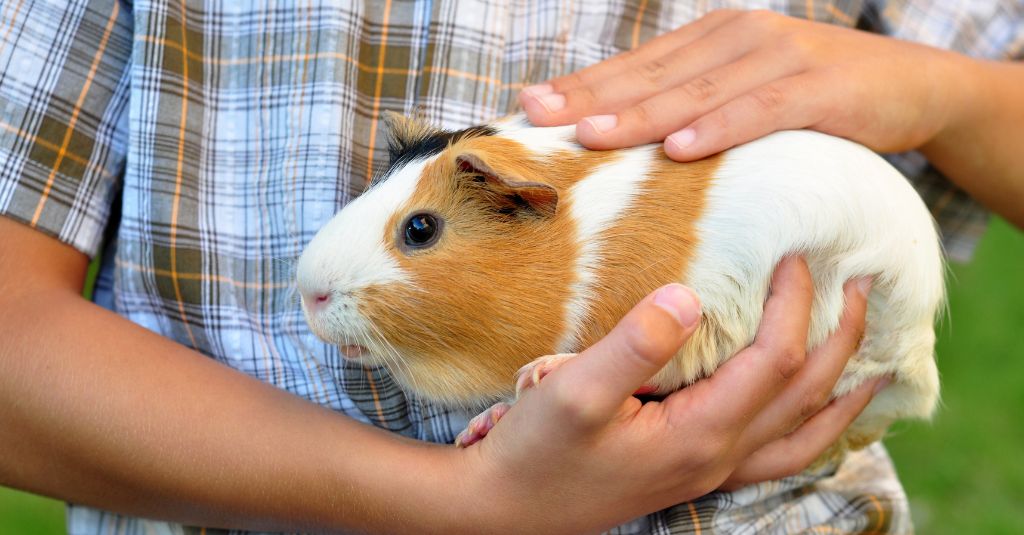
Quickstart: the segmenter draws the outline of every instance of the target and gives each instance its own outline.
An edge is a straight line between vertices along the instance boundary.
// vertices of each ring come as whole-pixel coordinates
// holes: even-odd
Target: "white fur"
[[[859,276],[875,276],[870,298],[867,330],[858,356],[851,361],[834,394],[841,396],[868,378],[893,373],[897,382],[877,396],[859,421],[911,416],[928,417],[938,397],[938,376],[933,356],[934,336],[933,324],[944,294],[941,252],[932,217],[914,190],[898,172],[870,150],[845,140],[807,131],[779,132],[729,151],[708,192],[706,209],[696,228],[700,246],[684,281],[700,294],[704,312],[736,346],[723,348],[723,359],[754,339],[772,270],[783,256],[796,253],[806,256],[814,277],[815,299],[807,347],[817,346],[836,328],[843,309],[842,282]],[[692,355],[696,360],[710,356]]]
[[[579,345],[577,335],[590,310],[588,304],[593,298],[591,289],[595,281],[595,271],[602,264],[600,251],[603,244],[598,237],[601,232],[613,226],[618,218],[627,210],[640,190],[639,184],[648,176],[655,150],[651,145],[622,151],[619,158],[596,168],[590,175],[576,184],[570,191],[570,214],[577,224],[577,242],[582,244],[580,256],[576,259],[575,270],[577,278],[571,289],[571,296],[566,311],[566,331],[558,345],[558,352],[568,352]]]
[[[435,158],[412,162],[395,172],[388,178],[351,202],[319,231],[300,257],[297,268],[297,284],[302,294],[308,321],[317,334],[336,343],[363,344],[368,335],[366,320],[357,313],[355,295],[358,291],[374,285],[411,283],[409,274],[403,271],[385,247],[384,238],[397,230],[385,228],[387,221],[413,194],[424,166]],[[316,314],[310,314],[306,296],[329,291],[331,299],[326,309]]]
[[[498,136],[516,141],[524,145],[538,156],[546,156],[556,152],[569,151],[579,151],[580,147],[575,140],[575,126],[547,127],[532,127],[523,115],[514,115],[498,121],[493,124],[498,132]]]

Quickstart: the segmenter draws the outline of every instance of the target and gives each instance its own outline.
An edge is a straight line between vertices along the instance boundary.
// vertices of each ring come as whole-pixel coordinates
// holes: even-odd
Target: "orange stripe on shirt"
[[[700,519],[697,511],[692,501],[687,503],[691,518],[693,523],[694,535],[701,535],[702,532]]]
[[[870,500],[871,504],[875,507],[878,513],[878,522],[869,533],[873,534],[882,533],[886,520],[885,509],[874,494],[867,494],[866,497]]]
[[[24,139],[30,143],[45,148],[54,152],[59,152],[60,146],[51,142],[46,139],[29,133],[4,121],[0,121],[0,129],[4,130]],[[88,166],[89,160],[69,151],[65,150],[64,158],[84,166]],[[106,169],[101,167],[97,169],[102,175],[108,178],[116,177]]]
[[[631,44],[631,48],[636,48],[640,45],[639,40],[641,26],[647,5],[647,0],[643,0],[638,7],[636,19],[632,33]]]
[[[225,59],[209,56],[189,50],[186,55],[191,59],[205,64],[223,66],[232,66],[257,63],[268,64],[286,62],[300,62],[307,63],[312,60],[332,59],[339,60],[352,65],[362,72],[392,74],[411,77],[419,73],[412,69],[365,64],[350,56],[339,52],[319,52],[303,54],[281,54],[252,57]],[[425,66],[422,71],[430,73],[437,73],[452,77],[461,78],[506,88],[518,89],[528,85],[522,82],[505,82],[497,78],[445,67]],[[140,37],[136,40],[176,50],[185,53],[182,47],[179,43],[162,38],[145,35]]]
[[[32,227],[36,226],[41,215],[45,204],[49,196],[57,174],[64,159],[80,113],[86,97],[92,85],[97,70],[103,56],[120,9],[119,4],[115,3],[114,8],[108,21],[84,83],[74,107],[62,143],[58,150],[56,159],[50,172],[40,199],[30,223]]]
[[[183,177],[183,158],[186,130],[189,90],[189,78],[187,48],[187,33],[186,28],[187,22],[184,0],[180,0],[182,50],[186,53],[182,54],[182,76],[181,119],[179,125],[179,138],[176,167],[176,177],[170,225],[170,257],[171,277],[180,316],[188,334],[192,347],[198,349],[198,345],[193,333],[185,311],[177,269],[177,249],[176,245],[178,221]]]
[[[380,424],[386,426],[387,421],[383,413],[383,409],[381,404],[380,399],[372,374],[368,368],[365,372],[374,402],[375,409],[376,409]]]
[[[378,119],[380,111],[380,101],[382,92],[384,76],[384,65],[386,56],[389,18],[391,9],[391,0],[387,0],[385,4],[383,18],[381,26],[382,28],[380,50],[378,58],[378,64],[377,77],[375,86],[373,106],[371,114],[370,135],[368,144],[367,169],[365,179],[368,185],[372,177],[374,149]]]
[[[19,0],[15,7],[12,15],[8,17],[6,13],[6,8],[0,15],[0,20],[8,20],[10,24],[5,31],[2,39],[0,39],[0,54],[1,56],[8,42],[8,38],[17,21],[17,19],[23,4],[23,0]]]
[[[846,13],[840,10],[830,3],[826,5],[826,10],[837,20],[847,25],[852,26],[857,22]]]

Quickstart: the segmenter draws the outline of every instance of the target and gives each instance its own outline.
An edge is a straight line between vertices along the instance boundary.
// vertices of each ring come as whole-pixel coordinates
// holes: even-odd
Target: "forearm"
[[[948,83],[961,89],[950,122],[939,134],[921,148],[922,153],[939,169],[958,185],[981,202],[1019,227],[1024,228],[1024,162],[1022,158],[1024,143],[1024,63],[981,61],[959,57]]]
[[[321,408],[226,367],[83,300],[68,288],[48,288],[6,276],[0,301],[0,430],[0,483],[124,513],[200,525],[247,528],[325,531],[342,527],[394,532],[428,528],[448,523],[442,514],[450,509],[453,449],[407,441]]]

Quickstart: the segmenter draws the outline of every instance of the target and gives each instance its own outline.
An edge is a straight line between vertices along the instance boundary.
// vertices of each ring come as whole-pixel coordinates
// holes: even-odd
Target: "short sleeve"
[[[55,237],[92,257],[97,253],[124,167],[127,145],[128,68],[132,49],[131,9],[118,0],[83,0],[67,2],[4,2],[0,7],[0,215],[15,219]]]
[[[1024,3],[1019,0],[1003,0],[947,2],[931,0],[868,0],[868,7],[876,21],[872,24],[880,32],[895,37],[955,51],[974,57],[993,60],[1018,60],[1024,58]]]

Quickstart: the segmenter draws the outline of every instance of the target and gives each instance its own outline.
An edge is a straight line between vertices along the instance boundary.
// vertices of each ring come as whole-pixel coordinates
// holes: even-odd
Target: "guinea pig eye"
[[[427,213],[420,213],[412,216],[406,221],[404,233],[404,241],[407,246],[414,248],[424,248],[434,244],[437,240],[440,234],[441,226],[441,221],[434,215]]]

